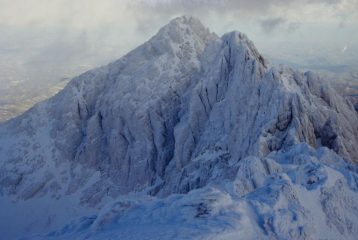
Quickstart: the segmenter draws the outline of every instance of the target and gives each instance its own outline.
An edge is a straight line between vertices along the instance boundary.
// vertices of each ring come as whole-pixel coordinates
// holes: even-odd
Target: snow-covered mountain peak
[[[200,20],[190,16],[181,16],[183,17],[178,17],[172,20],[166,25],[159,30],[159,34],[166,33],[170,35],[173,39],[174,40],[178,40],[176,39],[175,38],[175,33],[178,34],[186,34],[201,38],[203,40],[205,40],[211,38],[214,34],[210,32],[208,28],[203,25]]]
[[[149,40],[120,59],[100,68],[89,71],[75,78],[56,96],[37,105],[23,115],[0,126],[0,193],[4,200],[0,205],[20,209],[14,216],[13,222],[24,219],[22,231],[28,228],[32,234],[42,228],[52,229],[65,220],[82,215],[81,211],[98,214],[94,217],[81,218],[80,222],[50,234],[55,238],[71,238],[75,230],[95,233],[106,223],[125,224],[115,230],[128,229],[130,236],[137,234],[130,221],[135,219],[152,229],[150,224],[174,219],[179,225],[189,221],[190,228],[209,218],[216,232],[218,218],[250,230],[248,239],[266,238],[293,239],[325,238],[325,232],[352,238],[358,234],[357,220],[358,212],[354,202],[357,197],[357,169],[353,164],[358,161],[358,115],[349,103],[328,86],[324,85],[314,74],[298,72],[286,67],[271,68],[246,36],[239,32],[231,32],[219,38],[192,17],[181,17],[173,20]],[[325,219],[339,230],[327,230],[326,224],[314,225],[310,219]],[[77,213],[53,208],[55,203],[74,206]],[[36,210],[37,214],[32,220],[25,217],[27,205]],[[133,194],[135,199],[121,200],[128,193]],[[0,230],[6,229],[6,222],[0,222]],[[345,197],[338,202],[334,194]],[[312,199],[312,204],[301,200]],[[146,214],[139,217],[142,208]],[[332,212],[331,207],[339,209]],[[177,237],[185,238],[185,234]],[[12,203],[15,199],[18,205]]]
[[[223,35],[221,39],[224,43],[226,45],[232,50],[233,49],[237,51],[239,49],[241,53],[242,57],[244,57],[244,61],[252,60],[256,60],[258,62],[264,67],[266,68],[267,63],[263,57],[258,51],[254,44],[245,34],[238,31],[233,31]]]
[[[233,31],[231,32],[226,33],[222,36],[222,40],[226,42],[228,44],[234,45],[236,44],[240,44],[242,42],[250,43],[250,45],[254,45],[253,44],[248,38],[245,34],[238,31]]]
[[[219,37],[215,34],[210,32],[208,28],[204,27],[200,21],[192,17],[183,16],[174,19],[164,26],[159,31],[150,41],[159,41],[165,44],[170,44],[174,48],[179,47],[177,46],[183,44],[190,45],[194,45],[196,50],[202,51],[209,42]]]

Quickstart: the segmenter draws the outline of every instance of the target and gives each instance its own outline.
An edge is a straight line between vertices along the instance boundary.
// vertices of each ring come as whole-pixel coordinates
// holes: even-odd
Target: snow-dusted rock
[[[346,180],[347,169],[354,169],[353,165],[348,164],[340,157],[326,148],[314,149],[304,143],[291,147],[286,151],[272,152],[268,158],[249,157],[240,162],[235,180],[226,180],[208,185],[185,194],[173,194],[165,198],[151,197],[139,194],[120,197],[102,209],[98,214],[80,218],[56,230],[35,238],[40,239],[161,239],[304,239],[355,239],[357,232],[358,207],[356,203],[358,199],[357,190],[358,182],[354,182],[354,187],[349,185]],[[357,179],[358,175],[357,169],[349,172]],[[327,159],[335,159],[335,164],[325,163]],[[238,186],[245,186],[245,192],[242,188]],[[323,172],[326,178],[321,178]]]
[[[239,233],[248,238],[311,239],[327,236],[354,238],[357,233],[357,200],[358,124],[358,116],[352,105],[311,72],[302,73],[283,66],[271,68],[252,43],[243,33],[231,32],[220,38],[201,25],[198,19],[183,17],[173,20],[147,42],[113,63],[85,73],[73,79],[65,89],[52,98],[37,105],[19,117],[0,125],[0,197],[9,209],[35,207],[42,201],[76,202],[86,214],[60,231],[58,223],[79,217],[79,212],[69,212],[66,216],[59,214],[60,209],[47,209],[44,217],[39,213],[35,219],[25,219],[23,225],[40,226],[27,229],[33,233],[57,228],[45,238],[84,238],[88,235],[100,238],[109,234],[120,236],[144,234],[152,234],[158,224],[168,227],[161,238],[190,237],[207,239],[219,237],[227,240]],[[116,203],[123,195],[135,192],[139,193],[125,202]],[[140,233],[130,222],[135,220],[147,227]],[[187,220],[181,235],[174,229]],[[101,232],[114,222],[120,227]],[[99,216],[94,209],[101,209]]]

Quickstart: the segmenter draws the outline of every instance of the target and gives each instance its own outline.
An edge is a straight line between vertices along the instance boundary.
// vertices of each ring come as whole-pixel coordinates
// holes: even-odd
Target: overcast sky
[[[6,70],[6,63],[14,68],[18,66],[25,76],[28,72],[33,72],[33,77],[46,79],[51,76],[51,69],[57,68],[55,76],[76,74],[83,69],[112,61],[146,40],[171,19],[181,15],[192,15],[199,18],[204,24],[219,35],[232,30],[238,30],[247,34],[254,42],[260,51],[271,57],[299,63],[337,65],[357,63],[358,25],[358,0],[212,0],[55,0],[0,0],[0,67]]]

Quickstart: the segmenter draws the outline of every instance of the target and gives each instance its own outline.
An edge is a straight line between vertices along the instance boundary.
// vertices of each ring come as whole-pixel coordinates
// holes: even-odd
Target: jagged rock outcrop
[[[188,17],[181,17],[173,20],[148,41],[122,58],[106,66],[95,69],[73,79],[65,89],[52,98],[37,105],[23,115],[0,126],[0,178],[1,194],[24,200],[45,197],[60,199],[76,195],[80,200],[80,204],[99,208],[111,199],[130,192],[142,192],[162,197],[175,193],[187,193],[192,190],[231,181],[236,197],[247,196],[247,203],[259,214],[263,216],[265,234],[272,237],[291,238],[307,238],[311,235],[310,220],[294,189],[293,184],[312,187],[326,180],[321,168],[315,168],[316,160],[302,167],[297,165],[298,174],[293,176],[277,158],[302,142],[313,148],[327,147],[339,155],[337,162],[351,167],[358,162],[358,115],[353,106],[311,72],[302,73],[283,66],[273,69],[259,53],[251,41],[243,33],[231,32],[220,38],[201,25],[198,20]],[[277,198],[261,205],[261,198],[257,199],[259,192],[266,190],[276,196],[283,196],[288,207],[295,209],[284,213],[278,208],[272,213],[269,207],[275,207]],[[336,187],[329,186],[321,195],[325,214],[334,217],[345,213],[329,211],[330,201],[337,202],[331,195],[331,191],[340,191],[338,182]],[[297,229],[281,229],[281,219],[272,219],[271,213],[285,218],[297,218]],[[348,231],[333,219],[330,224],[337,226],[342,234]],[[207,215],[209,210],[200,205],[198,215]]]

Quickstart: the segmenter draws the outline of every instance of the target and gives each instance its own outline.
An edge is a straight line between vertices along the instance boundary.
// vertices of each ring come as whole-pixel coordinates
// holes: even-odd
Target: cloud
[[[141,32],[150,31],[177,15],[193,15],[207,22],[217,20],[231,22],[235,21],[244,24],[256,21],[264,32],[270,31],[270,24],[276,24],[269,19],[285,19],[289,23],[321,22],[334,20],[342,26],[347,22],[351,21],[352,17],[358,15],[354,9],[358,8],[357,0],[120,0],[50,0],[0,0],[0,26],[33,27],[46,27],[63,26],[71,29],[90,30],[118,25],[116,26],[126,31],[130,29],[136,29]],[[257,19],[267,20],[267,24]]]
[[[278,31],[283,31],[286,33],[293,33],[300,28],[300,27],[302,23],[300,22],[290,22],[286,19],[279,17],[274,17],[276,18],[271,18],[265,19],[261,21],[260,22],[261,29],[266,33],[272,34],[273,32]]]
[[[266,19],[260,22],[261,26],[261,27],[265,32],[270,33],[276,29],[280,26],[284,25],[287,21],[287,20],[280,17],[275,17],[277,18],[272,18]]]
[[[342,28],[348,23],[358,25],[358,13],[353,9],[358,9],[358,0],[195,0],[135,0],[127,4],[133,12],[141,12],[136,20],[138,28],[141,31],[158,25],[157,22],[167,22],[170,18],[184,14],[199,17],[206,25],[215,26],[214,30],[223,33],[222,29],[216,28],[216,21],[224,23],[226,28],[233,26],[238,30],[242,30],[258,28],[264,34],[277,34],[281,31],[275,31],[278,29],[291,34],[295,32],[300,28],[304,26],[323,25]]]
[[[187,12],[196,12],[207,13],[208,11],[213,12],[238,12],[242,14],[246,17],[252,16],[253,18],[258,16],[253,14],[266,14],[278,10],[283,11],[292,10],[296,11],[300,9],[306,9],[306,8],[314,5],[318,7],[331,6],[335,7],[337,11],[343,10],[337,6],[345,4],[349,1],[353,2],[357,0],[134,0],[128,3],[131,7],[144,8],[148,10],[155,10],[160,14],[164,13],[169,14],[176,12],[186,11]]]

